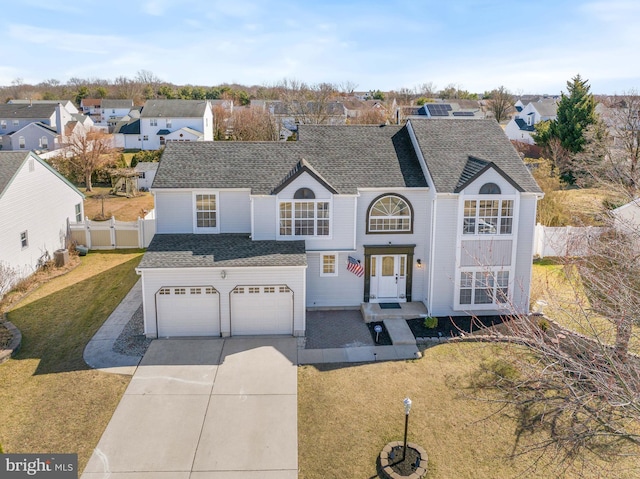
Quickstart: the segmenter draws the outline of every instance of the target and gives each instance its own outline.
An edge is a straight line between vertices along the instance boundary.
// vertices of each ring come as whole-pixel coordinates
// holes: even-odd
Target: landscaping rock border
[[[16,354],[19,350],[21,346],[22,335],[19,329],[12,323],[6,319],[6,312],[2,318],[2,323],[5,328],[12,334],[12,339],[8,346],[0,351],[0,364],[4,363]]]
[[[389,453],[396,447],[402,447],[405,443],[401,441],[394,441],[385,445],[379,456],[380,469],[381,477],[384,479],[422,479],[427,473],[427,463],[428,459],[425,449],[415,443],[407,442],[407,448],[412,449],[418,453],[420,457],[420,465],[409,475],[402,475],[394,471],[391,466],[391,462],[389,458]]]

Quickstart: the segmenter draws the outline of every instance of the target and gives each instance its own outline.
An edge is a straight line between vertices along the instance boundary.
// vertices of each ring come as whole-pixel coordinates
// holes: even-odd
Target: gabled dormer
[[[292,169],[279,185],[271,193],[277,197],[277,239],[282,240],[314,238],[332,238],[331,216],[333,195],[338,193],[303,157]]]

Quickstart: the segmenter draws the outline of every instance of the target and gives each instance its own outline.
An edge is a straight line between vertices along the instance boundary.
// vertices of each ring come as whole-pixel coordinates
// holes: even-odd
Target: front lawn
[[[84,467],[110,419],[131,377],[104,373],[89,369],[82,359],[83,348],[138,279],[134,269],[141,259],[142,251],[97,251],[81,258],[77,268],[42,285],[14,306],[7,316],[23,333],[22,348],[16,357],[0,366],[0,441],[5,453],[78,453],[80,471]]]
[[[474,374],[482,360],[494,358],[498,346],[479,343],[441,344],[426,350],[422,359],[410,361],[308,366],[300,366],[298,376],[298,426],[300,479],[376,478],[376,457],[387,442],[403,438],[404,423],[403,398],[408,395],[413,401],[409,423],[409,440],[424,447],[429,457],[429,478],[440,479],[536,477],[541,478],[561,477],[574,478],[615,477],[619,479],[638,477],[638,465],[633,461],[599,464],[605,468],[570,469],[564,473],[554,470],[527,471],[531,458],[508,459],[515,442],[515,424],[496,413],[498,405],[469,399],[470,392],[462,387],[465,375]]]

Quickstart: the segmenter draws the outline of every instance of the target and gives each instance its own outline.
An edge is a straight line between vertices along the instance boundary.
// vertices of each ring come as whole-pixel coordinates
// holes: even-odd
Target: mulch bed
[[[391,346],[392,342],[390,337],[383,322],[371,322],[366,324],[371,334],[374,344],[374,345],[387,346]],[[374,329],[376,325],[382,326],[382,333],[377,334]],[[377,336],[378,340],[376,343],[376,337]]]
[[[441,337],[446,338],[458,336],[462,333],[467,334],[477,332],[484,328],[501,324],[511,318],[507,316],[491,315],[493,316],[480,316],[476,317],[472,316],[442,317],[438,317],[438,326],[431,329],[424,327],[424,321],[422,318],[406,320],[415,338],[426,337]]]
[[[417,461],[420,456],[418,452],[413,448],[407,447],[405,459],[406,460],[402,461],[403,446],[399,446],[392,449],[394,456],[393,460],[390,459],[390,466],[393,471],[404,477],[410,477],[416,470],[415,466]]]

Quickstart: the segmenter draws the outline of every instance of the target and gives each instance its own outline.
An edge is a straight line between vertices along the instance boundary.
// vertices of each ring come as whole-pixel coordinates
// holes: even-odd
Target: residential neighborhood
[[[80,479],[154,479],[499,478],[640,479],[640,68],[632,61],[638,6],[631,2],[541,2],[503,6],[469,2],[301,3],[280,8],[265,1],[230,5],[195,0],[187,6],[169,2],[115,3],[99,11],[75,2],[21,2],[3,6],[2,44],[10,45],[0,75],[0,477],[53,476]],[[524,23],[534,23],[535,36],[521,34]]]

